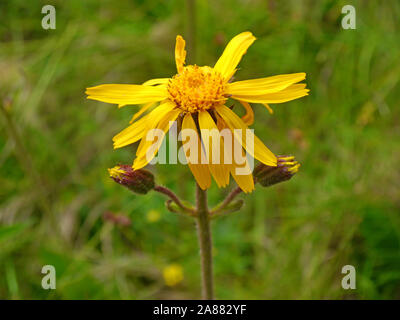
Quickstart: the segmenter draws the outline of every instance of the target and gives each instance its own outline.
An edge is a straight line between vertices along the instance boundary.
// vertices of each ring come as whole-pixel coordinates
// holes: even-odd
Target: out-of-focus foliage
[[[0,116],[0,298],[131,299],[198,298],[200,293],[198,246],[193,222],[165,211],[163,198],[154,193],[137,197],[108,178],[107,169],[119,163],[132,163],[136,145],[113,151],[111,137],[126,126],[137,107],[129,106],[119,110],[116,106],[85,100],[85,87],[106,83],[140,83],[150,78],[167,77],[175,73],[173,51],[176,34],[188,35],[184,1],[79,1],[52,1],[57,11],[56,30],[43,30],[41,8],[49,1],[0,1],[0,97],[5,102],[9,117]],[[259,38],[246,54],[236,75],[238,80],[292,72],[307,72],[307,83],[311,90],[310,97],[274,106],[275,112],[272,117],[262,105],[255,105],[256,121],[254,127],[261,139],[277,154],[294,154],[302,164],[300,171],[291,181],[267,189],[259,188],[245,199],[247,204],[238,214],[214,222],[216,297],[228,299],[301,299],[305,298],[362,299],[400,298],[400,121],[399,101],[400,87],[400,3],[396,1],[353,1],[357,14],[357,30],[341,29],[341,9],[348,1],[197,0],[197,64],[212,65],[219,56],[228,40],[239,32],[250,30]],[[159,184],[165,184],[186,199],[193,200],[194,181],[187,167],[169,165],[152,167]],[[48,264],[55,265],[57,274],[57,289],[48,291],[41,289],[41,267]],[[348,264],[354,265],[357,272],[357,290],[341,289],[341,267]],[[183,274],[173,286],[167,286],[163,276],[170,265],[179,265]],[[228,192],[212,186],[209,201],[214,204]],[[129,217],[131,224],[116,224],[109,217],[114,214]],[[22,140],[19,146],[11,127],[15,128]]]

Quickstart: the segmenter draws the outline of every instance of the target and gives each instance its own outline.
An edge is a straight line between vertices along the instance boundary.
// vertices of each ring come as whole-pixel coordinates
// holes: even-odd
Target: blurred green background
[[[140,83],[151,78],[168,77],[175,74],[174,49],[176,34],[187,37],[191,22],[185,1],[79,1],[47,1],[3,0],[0,4],[0,98],[3,105],[0,122],[0,299],[181,299],[201,297],[198,246],[193,221],[166,211],[163,198],[155,192],[137,197],[108,178],[107,169],[119,163],[132,163],[136,145],[113,151],[111,138],[126,126],[137,107],[131,106],[118,110],[116,106],[85,99],[84,88],[105,83]],[[216,297],[222,299],[400,299],[400,124],[399,120],[400,66],[400,1],[301,1],[232,0],[210,1],[198,0],[196,8],[196,62],[189,55],[187,62],[213,66],[230,38],[243,31],[252,31],[258,39],[244,57],[236,74],[238,80],[295,72],[306,72],[310,96],[291,102],[273,106],[275,113],[272,117],[262,105],[255,105],[257,135],[277,154],[294,154],[302,164],[300,171],[292,180],[267,189],[260,188],[245,197],[246,205],[240,212],[213,223]],[[151,167],[160,184],[166,185],[188,200],[193,200],[194,181],[188,167],[172,165]],[[57,267],[57,290],[42,290],[41,267],[48,264]],[[341,7],[353,4],[357,11],[357,30],[341,29]],[[343,290],[341,268],[348,264],[354,265],[357,273],[357,290]],[[56,30],[43,30],[41,7],[50,3],[56,7]],[[214,183],[209,195],[211,205],[216,204],[230,189],[217,189]],[[104,219],[104,213],[130,218],[130,226]],[[168,281],[168,271],[176,274],[176,281]]]

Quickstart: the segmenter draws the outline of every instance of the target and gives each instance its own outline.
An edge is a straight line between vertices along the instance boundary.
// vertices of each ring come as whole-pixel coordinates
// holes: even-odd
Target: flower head
[[[185,65],[186,53],[184,39],[178,35],[176,39],[175,54],[177,74],[169,78],[160,78],[147,81],[141,85],[113,84],[100,85],[86,90],[89,99],[118,104],[120,108],[129,105],[142,105],[131,121],[131,125],[113,138],[115,149],[140,141],[133,165],[134,171],[143,168],[154,158],[173,120],[182,119],[182,129],[190,129],[196,132],[196,140],[198,147],[197,161],[193,161],[188,142],[183,145],[188,165],[200,187],[204,189],[210,188],[212,176],[220,188],[229,185],[230,174],[244,192],[251,192],[254,188],[253,177],[249,168],[248,158],[242,164],[235,160],[218,163],[202,161],[204,154],[208,160],[217,154],[222,157],[224,147],[231,147],[232,141],[226,141],[221,133],[225,128],[248,154],[268,166],[277,166],[277,158],[251,131],[245,131],[254,122],[254,114],[250,103],[262,103],[271,114],[270,104],[287,102],[308,95],[305,83],[298,83],[306,78],[305,73],[295,73],[242,81],[230,82],[242,57],[256,38],[249,32],[243,32],[230,41],[214,67],[191,65]],[[237,100],[247,113],[241,118],[226,105],[228,99]],[[160,129],[163,134],[151,149],[155,141],[146,140],[146,135],[152,129]],[[211,137],[203,134],[203,129],[212,130]],[[247,135],[237,134],[235,129],[241,129]],[[244,168],[245,174],[238,174],[237,168]],[[220,141],[219,146],[209,141]],[[118,177],[118,169],[112,172]],[[246,141],[254,141],[250,146]]]

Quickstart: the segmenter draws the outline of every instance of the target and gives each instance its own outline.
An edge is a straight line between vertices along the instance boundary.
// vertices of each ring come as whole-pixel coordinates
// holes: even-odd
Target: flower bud
[[[112,168],[108,170],[111,178],[116,182],[126,187],[132,191],[139,194],[145,194],[149,191],[153,189],[155,185],[153,173],[143,169],[135,170],[129,165],[120,165]]]
[[[294,156],[277,156],[277,166],[273,167],[262,164],[256,167],[253,173],[256,182],[259,182],[263,187],[267,187],[290,179],[294,174],[298,172],[298,168],[300,167],[300,162],[296,161]]]

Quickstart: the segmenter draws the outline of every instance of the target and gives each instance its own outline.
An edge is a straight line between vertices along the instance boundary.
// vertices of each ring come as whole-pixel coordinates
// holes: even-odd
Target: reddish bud
[[[149,191],[153,189],[155,185],[153,173],[143,169],[135,170],[129,165],[120,165],[115,167],[108,170],[112,179],[116,182],[126,187],[132,191],[139,194],[145,194]]]
[[[267,187],[290,179],[294,174],[298,172],[300,165],[295,159],[294,156],[277,156],[277,166],[274,167],[261,164],[256,167],[253,173],[256,182],[260,183],[263,187]]]

